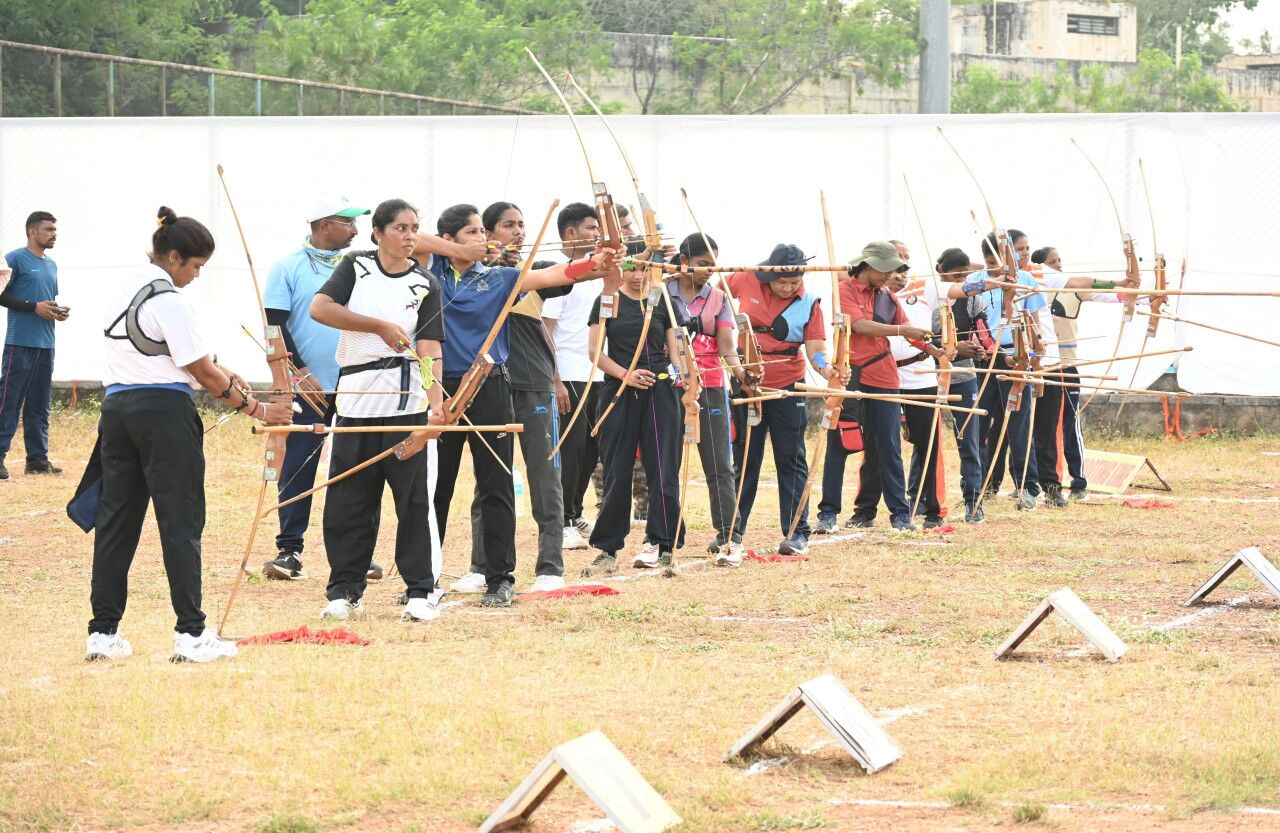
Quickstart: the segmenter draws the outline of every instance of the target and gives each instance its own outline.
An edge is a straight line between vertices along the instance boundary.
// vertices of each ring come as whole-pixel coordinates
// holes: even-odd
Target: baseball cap
[[[325,218],[334,216],[346,218],[352,218],[372,213],[369,209],[354,206],[350,200],[342,196],[330,194],[324,194],[317,199],[306,216],[307,222],[315,222]]]
[[[758,265],[776,267],[800,267],[805,265],[808,260],[800,248],[790,244],[778,244],[774,248],[767,259]],[[780,278],[794,278],[804,273],[798,269],[794,271],[756,271],[755,274],[758,280],[763,283],[769,283]]]
[[[888,241],[877,241],[866,244],[859,257],[848,263],[851,269],[865,263],[878,271],[890,273],[908,265],[898,254],[896,247]]]

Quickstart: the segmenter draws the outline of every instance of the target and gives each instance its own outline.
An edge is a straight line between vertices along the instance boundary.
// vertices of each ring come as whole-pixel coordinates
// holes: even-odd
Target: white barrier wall
[[[684,186],[707,232],[720,243],[722,262],[758,263],[778,241],[794,243],[826,262],[817,192],[825,189],[839,258],[847,261],[870,239],[893,237],[908,242],[918,271],[947,246],[961,246],[977,259],[979,234],[991,228],[980,194],[935,129],[941,125],[981,181],[999,223],[1027,231],[1034,246],[1057,245],[1069,269],[1118,277],[1124,264],[1116,218],[1100,182],[1070,141],[1073,136],[1103,170],[1147,270],[1151,266],[1153,223],[1175,287],[1185,257],[1187,289],[1280,289],[1280,278],[1269,262],[1273,197],[1280,192],[1280,168],[1272,157],[1280,142],[1280,116],[1268,114],[999,116],[619,117],[612,120],[667,233],[677,240],[694,230],[678,194]],[[260,321],[243,252],[214,171],[223,163],[262,282],[273,259],[299,246],[308,229],[301,216],[318,191],[338,191],[370,207],[389,197],[404,197],[422,208],[425,228],[446,205],[508,199],[523,206],[532,236],[552,199],[591,201],[583,156],[566,117],[419,117],[415,118],[0,119],[0,244],[5,252],[24,244],[23,219],[33,209],[49,210],[59,219],[60,300],[74,311],[59,329],[55,379],[99,380],[102,336],[105,286],[143,263],[160,203],[207,222],[218,240],[218,251],[191,291],[220,359],[256,381],[267,378],[265,362],[239,325],[259,333]],[[1151,348],[1183,343],[1197,348],[1178,362],[1179,382],[1191,392],[1280,395],[1280,349],[1165,321]],[[1280,298],[1186,298],[1179,315],[1274,339]],[[620,204],[636,205],[635,193],[620,157],[598,120],[581,119],[593,164]],[[1086,357],[1112,355],[1120,316],[1118,305],[1091,305],[1081,318]],[[1138,352],[1146,330],[1141,315],[1124,332],[1121,353]],[[1138,367],[1137,386],[1145,387],[1169,365],[1157,357]],[[920,204],[927,248],[905,194],[905,174]],[[1142,158],[1150,181],[1154,218],[1143,196],[1137,159]],[[828,297],[830,277],[814,274],[810,286]],[[1118,362],[1114,372],[1127,384],[1135,366]],[[355,243],[367,241],[367,218]]]

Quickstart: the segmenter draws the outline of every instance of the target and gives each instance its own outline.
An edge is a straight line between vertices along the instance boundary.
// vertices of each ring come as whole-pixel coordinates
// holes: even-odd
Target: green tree
[[[1103,65],[1084,65],[1074,76],[1065,64],[1059,65],[1052,79],[1035,78],[1024,80],[1002,78],[993,67],[979,64],[969,65],[961,81],[953,87],[953,113],[1049,112],[1232,112],[1246,109],[1244,102],[1230,97],[1221,81],[1207,73],[1197,54],[1187,55],[1178,67],[1169,55],[1158,49],[1147,49],[1140,52],[1137,67],[1114,82],[1108,79],[1109,68]]]
[[[42,0],[3,0],[0,4],[0,38],[50,46],[219,67],[229,67],[232,45],[246,41],[249,23],[233,11],[231,0],[64,0],[55,4]],[[6,50],[4,71],[6,113],[33,116],[54,114],[52,57]],[[74,58],[62,60],[63,112],[68,115],[97,115],[106,113],[106,65]],[[158,70],[117,67],[117,113],[151,115],[157,111]],[[169,96],[174,112],[203,111],[206,79],[170,75]]]
[[[1139,47],[1159,49],[1171,55],[1175,53],[1178,27],[1182,27],[1182,49],[1184,53],[1198,53],[1210,64],[1216,64],[1221,57],[1231,52],[1231,46],[1221,24],[1221,16],[1237,6],[1252,10],[1257,6],[1258,0],[1145,0],[1135,4],[1138,12]]]
[[[674,58],[684,85],[667,93],[657,110],[727,113],[767,113],[785,101],[805,82],[830,77],[870,77],[882,83],[902,84],[915,55],[918,5],[914,0],[865,0],[858,2],[827,0],[705,0],[694,5],[686,33],[673,36]]]
[[[310,0],[303,18],[290,17],[274,12],[268,15],[257,49],[259,71],[289,76],[457,99],[507,104],[518,103],[531,94],[533,105],[560,108],[545,94],[545,85],[523,52],[525,45],[534,50],[553,73],[560,68],[581,69],[605,65],[605,50],[585,7],[574,0],[510,0],[486,3],[470,0]]]

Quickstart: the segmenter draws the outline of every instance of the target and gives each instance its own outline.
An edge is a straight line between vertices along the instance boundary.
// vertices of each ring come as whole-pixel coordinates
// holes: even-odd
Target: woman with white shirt
[[[118,633],[128,596],[128,571],[136,553],[149,501],[153,505],[172,602],[177,620],[172,661],[204,662],[236,654],[235,645],[206,626],[201,604],[201,540],[205,518],[203,427],[194,403],[195,385],[219,394],[234,410],[264,422],[287,423],[291,418],[290,403],[264,403],[251,397],[239,376],[215,364],[199,332],[197,313],[181,290],[195,280],[215,249],[213,237],[203,223],[162,206],[152,238],[151,265],[120,286],[107,318],[105,391],[99,428],[103,486],[96,514],[91,591],[93,618],[89,621],[86,660],[120,659],[131,655],[131,645]]]

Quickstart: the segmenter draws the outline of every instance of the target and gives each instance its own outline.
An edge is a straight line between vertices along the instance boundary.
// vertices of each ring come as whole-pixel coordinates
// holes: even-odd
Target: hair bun
[[[172,225],[176,224],[179,218],[174,210],[166,206],[161,206],[158,211],[157,216],[159,226]]]

